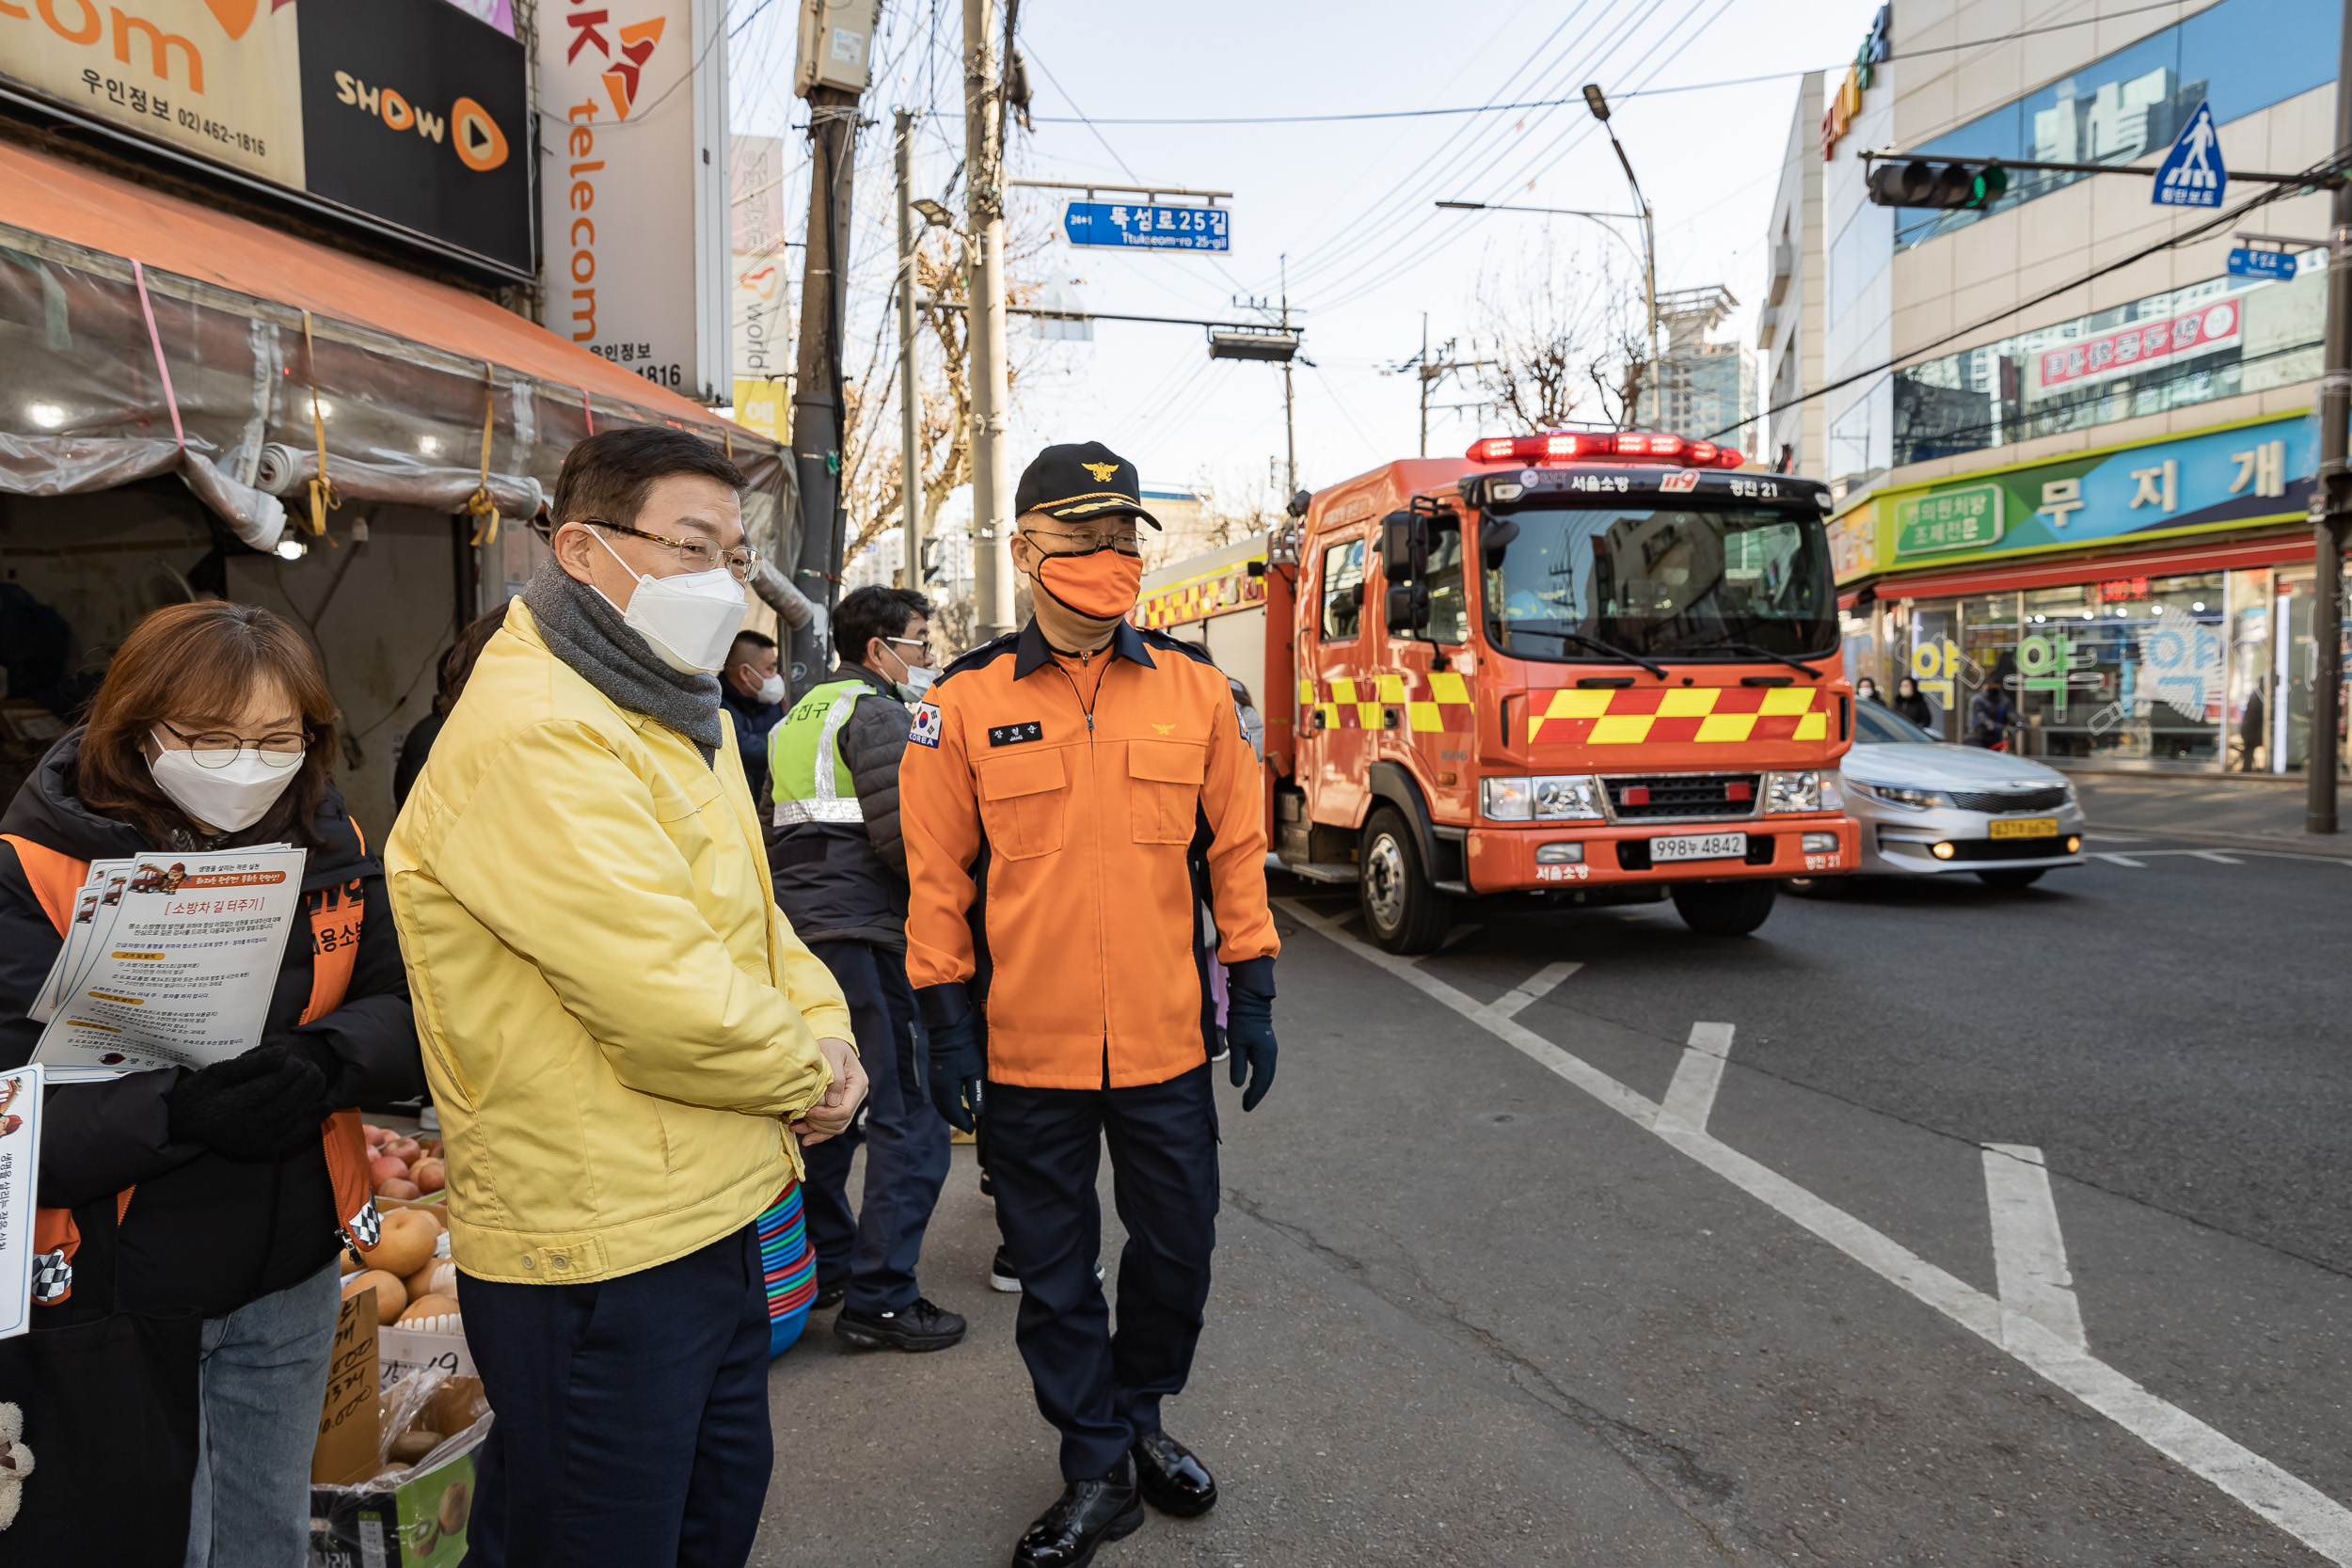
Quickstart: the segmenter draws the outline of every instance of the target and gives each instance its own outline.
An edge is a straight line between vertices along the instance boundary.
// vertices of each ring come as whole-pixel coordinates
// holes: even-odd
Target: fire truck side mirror
[[[1501,567],[1505,549],[1518,536],[1520,530],[1516,519],[1506,516],[1485,521],[1480,532],[1482,560],[1486,570],[1495,570]]]
[[[1395,511],[1384,517],[1380,552],[1386,578],[1391,586],[1416,580],[1426,575],[1429,539],[1426,517],[1408,511]]]
[[[1387,627],[1391,634],[1410,635],[1425,631],[1429,624],[1431,611],[1431,595],[1425,584],[1416,582],[1390,587],[1387,592]]]

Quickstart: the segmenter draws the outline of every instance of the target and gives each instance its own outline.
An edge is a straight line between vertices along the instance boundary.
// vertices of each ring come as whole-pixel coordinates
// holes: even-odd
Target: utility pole
[[[1400,372],[1408,366],[1415,368],[1420,386],[1420,433],[1419,456],[1427,457],[1427,419],[1433,388],[1454,372],[1497,363],[1489,358],[1460,361],[1445,358],[1433,361],[1430,356],[1428,331],[1428,312],[1422,313],[1422,343],[1420,355],[1397,368]],[[1456,340],[1450,339],[1442,352],[1449,356],[1454,352]]]
[[[827,616],[792,631],[789,685],[795,694],[824,678],[832,665],[830,611],[837,601],[846,515],[841,498],[841,354],[858,93],[820,83],[808,88],[811,184],[790,441],[800,487],[802,535],[794,586],[824,608]]]
[[[901,386],[904,586],[920,594],[924,585],[922,466],[920,444],[921,399],[918,378],[918,347],[915,302],[915,233],[911,187],[912,133],[916,117],[914,111],[902,107],[895,112],[896,130],[897,233],[898,255],[898,297]]]
[[[1007,426],[1007,335],[1003,273],[1004,213],[1001,85],[996,35],[998,11],[995,0],[964,0],[964,32],[967,219],[966,252],[971,428],[969,435],[973,484],[973,538],[977,638],[982,641],[1013,630],[1014,586],[1009,544],[1013,525]]]
[[[2338,183],[2332,193],[2324,372],[2319,389],[2320,461],[2317,484],[2311,504],[2315,553],[2312,625],[2314,665],[2311,685],[2311,728],[2307,765],[2306,832],[2329,835],[2338,832],[2338,737],[2344,673],[2342,560],[2347,514],[2352,514],[2352,471],[2347,471],[2347,416],[2352,413],[2352,185]],[[2346,0],[2341,41],[2335,123],[2338,156],[2352,143],[2352,0]]]
[[[1286,467],[1287,483],[1284,493],[1285,497],[1295,494],[1297,487],[1295,430],[1295,405],[1293,385],[1293,366],[1290,358],[1282,360],[1285,401],[1286,448]],[[1286,272],[1286,252],[1279,258],[1280,277],[1280,325],[1285,334],[1289,332]]]

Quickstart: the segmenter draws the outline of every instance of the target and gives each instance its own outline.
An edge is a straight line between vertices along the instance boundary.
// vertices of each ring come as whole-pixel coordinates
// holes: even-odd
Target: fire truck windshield
[[[1820,657],[1836,647],[1837,626],[1825,529],[1818,518],[1766,507],[1575,508],[1530,506],[1508,515],[1519,531],[1499,551],[1489,543],[1482,589],[1487,635],[1495,648],[1519,657],[1569,660],[1608,660],[1596,642],[1648,658],[1753,660],[1756,648],[1786,656]]]

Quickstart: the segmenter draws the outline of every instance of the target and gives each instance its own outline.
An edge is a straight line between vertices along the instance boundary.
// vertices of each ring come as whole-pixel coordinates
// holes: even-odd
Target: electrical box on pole
[[[860,95],[869,84],[871,45],[879,20],[880,0],[803,0],[800,16],[794,83],[796,95],[805,98],[818,86]]]

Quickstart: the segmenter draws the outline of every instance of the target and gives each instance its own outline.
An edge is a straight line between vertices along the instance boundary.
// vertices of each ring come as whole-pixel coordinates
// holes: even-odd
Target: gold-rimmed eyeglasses
[[[584,518],[579,520],[589,525],[663,545],[674,551],[690,571],[704,572],[724,568],[739,583],[745,583],[757,570],[761,561],[759,551],[744,546],[725,550],[711,541],[679,539],[599,519]]]
[[[243,737],[228,731],[206,731],[191,735],[166,721],[159,726],[183,744],[196,765],[212,769],[229,767],[243,751],[251,750],[265,766],[279,768],[290,768],[302,761],[310,741],[306,731],[280,731],[258,737]]]

